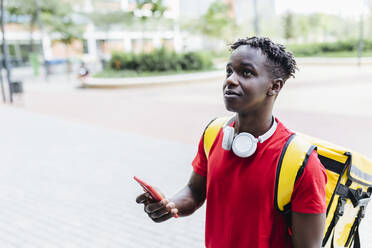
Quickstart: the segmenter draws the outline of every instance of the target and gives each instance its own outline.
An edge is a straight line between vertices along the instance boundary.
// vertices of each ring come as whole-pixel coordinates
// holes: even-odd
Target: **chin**
[[[225,107],[227,111],[231,112],[238,113],[240,109],[238,106],[233,106],[236,104],[230,104],[225,102]]]

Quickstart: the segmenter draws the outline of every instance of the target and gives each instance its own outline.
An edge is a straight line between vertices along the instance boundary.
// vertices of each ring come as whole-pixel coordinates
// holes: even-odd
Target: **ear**
[[[284,80],[281,78],[277,78],[272,80],[271,86],[268,91],[268,95],[271,96],[277,96],[282,88],[284,84]]]

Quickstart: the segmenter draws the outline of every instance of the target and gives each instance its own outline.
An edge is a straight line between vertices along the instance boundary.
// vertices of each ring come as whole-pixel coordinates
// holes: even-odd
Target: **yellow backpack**
[[[320,160],[326,170],[327,176],[326,193],[327,215],[322,247],[336,248],[341,247],[349,247],[360,248],[359,229],[360,222],[364,218],[367,205],[371,198],[372,190],[372,161],[360,154],[343,148],[325,141],[302,134],[296,133],[289,138],[282,151],[277,168],[275,186],[274,207],[283,214],[290,214],[290,201],[294,185],[306,166],[307,160],[312,151],[316,149]],[[229,118],[216,118],[207,127],[204,133],[204,148],[207,158],[218,133]]]

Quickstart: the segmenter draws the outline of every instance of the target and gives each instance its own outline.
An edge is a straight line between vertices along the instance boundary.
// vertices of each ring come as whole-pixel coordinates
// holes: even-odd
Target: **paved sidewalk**
[[[0,106],[0,118],[1,122],[0,137],[1,162],[0,185],[0,247],[90,247],[123,247],[127,248],[202,247],[204,232],[204,209],[199,210],[196,214],[188,218],[175,219],[161,224],[155,224],[146,217],[141,206],[135,204],[135,197],[142,191],[132,178],[136,175],[159,187],[167,195],[173,194],[184,185],[191,171],[190,163],[194,153],[192,146],[108,130],[56,119],[26,112],[20,109]]]
[[[140,248],[144,247],[159,248],[173,247],[186,248],[203,246],[204,226],[204,207],[192,216],[187,218],[174,219],[163,224],[156,224],[149,220],[134,200],[141,191],[138,185],[133,181],[132,176],[137,175],[162,189],[165,194],[171,195],[187,182],[185,176],[191,172],[190,163],[195,151],[193,146],[114,131],[56,119],[10,107],[0,107],[1,137],[0,148],[1,152],[0,195],[0,247],[7,247],[111,247]],[[372,247],[370,232],[372,223],[372,209],[369,208],[366,219],[362,223],[361,231],[363,248]]]

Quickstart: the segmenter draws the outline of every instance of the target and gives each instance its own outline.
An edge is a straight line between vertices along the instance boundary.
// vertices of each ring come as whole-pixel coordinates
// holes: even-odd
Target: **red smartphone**
[[[164,199],[163,198],[151,185],[150,185],[146,183],[142,180],[135,176],[134,177],[134,178],[141,186],[144,190],[146,192],[150,194],[151,198],[158,202]],[[178,218],[178,214],[177,214],[173,217]]]

